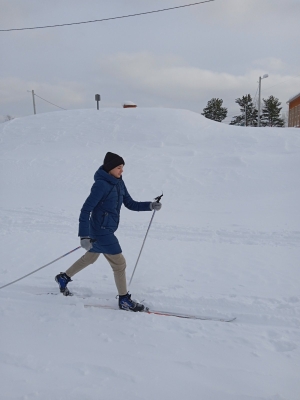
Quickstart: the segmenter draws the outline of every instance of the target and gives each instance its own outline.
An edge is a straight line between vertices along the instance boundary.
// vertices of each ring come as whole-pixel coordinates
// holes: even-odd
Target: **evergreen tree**
[[[203,115],[209,119],[219,122],[223,121],[227,116],[227,108],[223,107],[222,108],[223,100],[218,98],[217,98],[213,98],[209,101],[208,101],[207,105],[203,110],[202,116]]]
[[[237,98],[235,101],[240,107],[241,114],[237,116],[233,117],[233,119],[230,123],[230,125],[254,126],[257,126],[258,112],[258,111],[254,105],[253,102],[252,98],[250,94],[247,94],[241,98]]]
[[[281,114],[282,107],[280,107],[281,103],[280,104],[279,99],[271,95],[268,99],[263,99],[263,101],[264,105],[262,109],[261,122],[261,126],[276,127],[284,127],[284,122],[283,118],[280,117],[280,112]]]

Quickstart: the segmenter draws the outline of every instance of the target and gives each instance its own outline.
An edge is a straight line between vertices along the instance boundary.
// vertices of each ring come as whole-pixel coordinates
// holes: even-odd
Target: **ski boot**
[[[119,295],[119,308],[123,310],[137,312],[144,311],[145,309],[144,305],[134,301],[131,299],[131,295],[128,293],[125,295]]]
[[[72,281],[70,277],[65,273],[62,272],[55,277],[55,281],[58,283],[60,291],[65,296],[72,296],[72,294],[67,287],[67,284],[71,281]]]

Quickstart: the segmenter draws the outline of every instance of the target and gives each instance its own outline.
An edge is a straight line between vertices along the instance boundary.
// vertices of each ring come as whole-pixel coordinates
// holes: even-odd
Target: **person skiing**
[[[119,303],[119,308],[125,310],[130,310],[135,312],[144,310],[144,305],[132,300],[127,288],[126,277],[126,261],[124,257],[118,240],[114,234],[118,227],[120,216],[120,210],[123,203],[129,209],[133,211],[159,211],[162,205],[157,201],[149,202],[138,202],[133,200],[129,194],[122,178],[123,168],[125,164],[124,159],[120,156],[109,151],[105,156],[103,164],[96,172],[94,176],[95,181],[87,198],[82,207],[79,219],[79,234],[81,247],[85,249],[86,253],[64,272],[62,272],[55,277],[55,281],[58,283],[60,291],[66,296],[72,295],[66,285],[71,282],[74,275],[89,265],[94,263],[102,252],[111,266],[114,274],[115,283],[118,291]]]

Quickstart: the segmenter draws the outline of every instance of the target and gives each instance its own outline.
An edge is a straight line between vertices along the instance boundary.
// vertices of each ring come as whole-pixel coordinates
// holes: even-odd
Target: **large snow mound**
[[[36,115],[0,124],[1,196],[1,247],[0,286],[19,278],[78,246],[77,229],[79,212],[93,182],[93,176],[108,151],[118,153],[125,159],[124,180],[131,196],[138,201],[151,200],[163,192],[162,210],[156,214],[130,290],[134,296],[157,309],[216,316],[237,316],[235,323],[202,322],[82,307],[86,304],[116,304],[112,272],[103,257],[77,275],[69,286],[78,295],[70,298],[45,294],[58,292],[53,276],[69,267],[84,252],[79,250],[24,280],[0,290],[0,310],[2,331],[0,352],[1,378],[1,399],[65,399],[68,395],[74,400],[118,399],[124,397],[134,400],[162,399],[251,400],[299,400],[299,350],[300,341],[299,250],[300,245],[299,210],[300,130],[288,128],[254,128],[234,127],[214,122],[188,110],[135,108],[128,109],[75,110]],[[152,214],[136,213],[122,208],[120,226],[117,234],[127,261],[127,276],[130,277]]]

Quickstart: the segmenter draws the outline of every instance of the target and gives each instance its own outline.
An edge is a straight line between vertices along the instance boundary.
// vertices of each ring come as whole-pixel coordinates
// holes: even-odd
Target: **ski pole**
[[[156,212],[156,210],[154,210],[154,211],[151,218],[146,234],[140,251],[134,268],[132,275],[130,279],[128,287],[129,285],[130,287],[135,271],[137,266],[143,249],[146,239],[152,223],[154,217]],[[162,198],[163,194],[159,196],[154,199],[158,202],[160,202],[161,198]]]
[[[19,281],[29,276],[46,267],[54,263],[64,257],[81,248],[81,246],[78,247],[72,250],[58,258],[47,264],[39,268],[24,276],[3,286],[0,287],[0,289],[2,289]]]

